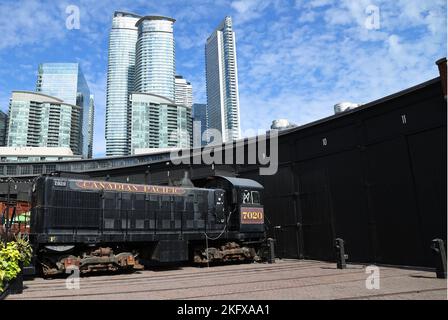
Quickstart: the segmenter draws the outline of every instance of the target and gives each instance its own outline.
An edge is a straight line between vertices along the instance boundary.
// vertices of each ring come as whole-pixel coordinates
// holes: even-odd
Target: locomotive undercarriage
[[[255,261],[258,262],[262,260],[258,255],[255,248],[253,247],[240,246],[237,242],[228,242],[223,245],[219,246],[213,246],[206,248],[196,249],[194,253],[194,263],[199,264],[219,263],[228,262],[251,262]]]
[[[70,250],[67,252],[56,252],[45,248],[41,250],[39,261],[41,267],[42,273],[44,277],[67,273],[71,273],[73,269],[77,269],[82,274],[103,271],[124,271],[139,270],[143,269],[143,266],[139,264],[135,253],[124,251],[118,249],[119,253],[114,253],[113,249],[109,247],[94,247],[78,251]]]
[[[109,245],[111,246],[85,246],[81,247],[69,246],[47,246],[40,249],[38,256],[38,262],[41,267],[40,269],[44,277],[49,277],[62,274],[71,274],[73,269],[78,269],[80,274],[85,274],[103,271],[127,271],[140,270],[145,269],[143,265],[139,263],[138,257],[140,253],[145,257],[148,253],[141,247],[136,250],[130,250],[124,247]],[[210,243],[209,247],[195,245],[192,245],[194,249],[190,261],[197,265],[214,264],[234,262],[258,262],[262,261],[255,247],[241,245],[236,242],[223,242],[221,243]]]

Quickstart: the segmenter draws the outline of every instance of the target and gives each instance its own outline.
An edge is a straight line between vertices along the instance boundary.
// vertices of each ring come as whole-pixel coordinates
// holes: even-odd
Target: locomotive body
[[[44,275],[63,273],[75,265],[82,272],[102,270],[137,269],[142,268],[141,263],[170,263],[190,260],[199,263],[236,260],[257,260],[259,248],[265,237],[263,208],[260,195],[263,187],[255,181],[237,178],[215,177],[202,188],[175,186],[165,186],[143,185],[105,181],[80,180],[60,177],[42,176],[37,179],[33,187],[30,238],[33,244],[37,261]]]

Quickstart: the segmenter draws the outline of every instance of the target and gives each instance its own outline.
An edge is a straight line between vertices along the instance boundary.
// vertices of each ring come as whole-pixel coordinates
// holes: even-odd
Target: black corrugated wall
[[[283,135],[279,137],[279,168],[277,174],[272,176],[259,176],[258,168],[241,168],[239,175],[260,181],[265,187],[265,203],[270,235],[277,239],[277,256],[282,257],[334,260],[333,242],[336,237],[344,238],[350,261],[420,266],[434,266],[430,248],[432,238],[447,238],[446,139],[446,102],[443,97],[440,81],[433,81],[425,86],[339,118]]]

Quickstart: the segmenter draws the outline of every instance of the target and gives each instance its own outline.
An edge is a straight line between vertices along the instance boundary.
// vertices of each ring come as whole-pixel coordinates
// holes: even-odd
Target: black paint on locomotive
[[[136,185],[106,181],[90,181],[48,176],[42,176],[37,179],[33,188],[31,223],[31,239],[37,251],[48,246],[64,246],[71,245],[79,247],[88,245],[101,247],[108,246],[120,246],[132,249],[150,248],[150,258],[164,262],[189,260],[189,251],[199,244],[203,244],[206,238],[215,240],[216,245],[232,242],[242,243],[247,242],[262,242],[265,236],[263,223],[242,222],[241,213],[244,208],[253,207],[262,208],[259,194],[263,187],[252,180],[223,177],[216,177],[208,188],[153,186]],[[248,192],[255,192],[256,203],[243,203],[243,197]]]

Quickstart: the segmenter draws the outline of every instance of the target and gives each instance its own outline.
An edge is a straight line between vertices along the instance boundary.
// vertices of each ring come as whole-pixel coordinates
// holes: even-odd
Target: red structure
[[[1,224],[0,229],[0,236],[3,237],[7,232],[14,235],[19,233],[24,234],[28,234],[30,229],[29,220],[30,222],[30,214],[31,206],[29,202],[21,201],[11,201],[8,209],[8,202],[1,200],[0,203],[0,220]]]

